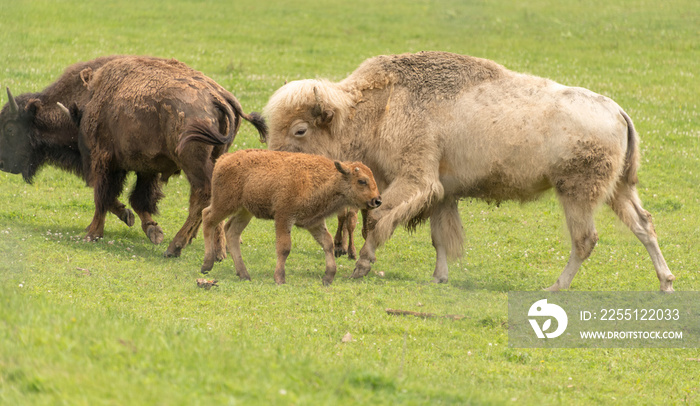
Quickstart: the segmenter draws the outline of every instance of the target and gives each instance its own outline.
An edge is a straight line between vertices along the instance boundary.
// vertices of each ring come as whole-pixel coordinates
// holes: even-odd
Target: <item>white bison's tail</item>
[[[631,185],[636,185],[637,181],[638,181],[637,174],[640,159],[638,135],[631,119],[627,113],[620,109],[620,113],[627,123],[627,136],[628,140],[624,171],[623,176],[627,183]]]

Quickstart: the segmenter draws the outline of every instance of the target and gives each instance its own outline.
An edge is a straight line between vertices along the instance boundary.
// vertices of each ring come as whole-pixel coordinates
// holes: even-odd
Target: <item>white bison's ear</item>
[[[351,175],[350,174],[350,172],[348,168],[340,162],[338,161],[334,161],[334,164],[336,168],[338,171],[339,172],[345,176]]]

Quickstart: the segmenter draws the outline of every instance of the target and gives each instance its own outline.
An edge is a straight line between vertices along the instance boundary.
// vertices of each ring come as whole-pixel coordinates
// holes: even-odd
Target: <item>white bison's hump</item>
[[[373,87],[383,87],[391,85],[405,87],[418,95],[430,95],[448,98],[454,97],[467,88],[477,85],[485,81],[490,81],[503,77],[508,71],[502,66],[490,60],[444,52],[427,51],[413,54],[385,55],[379,56],[367,60],[351,75]]]

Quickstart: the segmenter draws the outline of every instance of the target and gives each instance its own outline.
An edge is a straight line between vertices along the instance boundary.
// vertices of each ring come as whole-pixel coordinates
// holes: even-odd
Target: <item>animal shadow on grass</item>
[[[142,238],[140,231],[133,228],[121,230],[117,229],[113,230],[104,238],[89,242],[84,240],[85,228],[78,226],[69,226],[45,223],[38,223],[30,225],[20,225],[15,227],[27,236],[42,237],[61,246],[70,246],[86,252],[98,253],[109,253],[125,260],[135,257],[154,258],[162,258],[162,250],[160,245],[155,245]],[[31,239],[27,239],[26,243],[31,243]]]

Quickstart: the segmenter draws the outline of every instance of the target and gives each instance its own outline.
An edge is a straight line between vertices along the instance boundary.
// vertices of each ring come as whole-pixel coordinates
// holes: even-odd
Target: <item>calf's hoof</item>
[[[157,245],[162,243],[164,239],[164,233],[161,227],[157,225],[149,225],[146,230],[146,234],[149,239],[152,243]]]
[[[340,257],[347,254],[347,251],[340,246],[336,246],[334,250],[334,253],[335,257]]]
[[[323,286],[330,286],[332,284],[333,280],[333,278],[328,278],[324,277],[322,280],[323,284]]]

